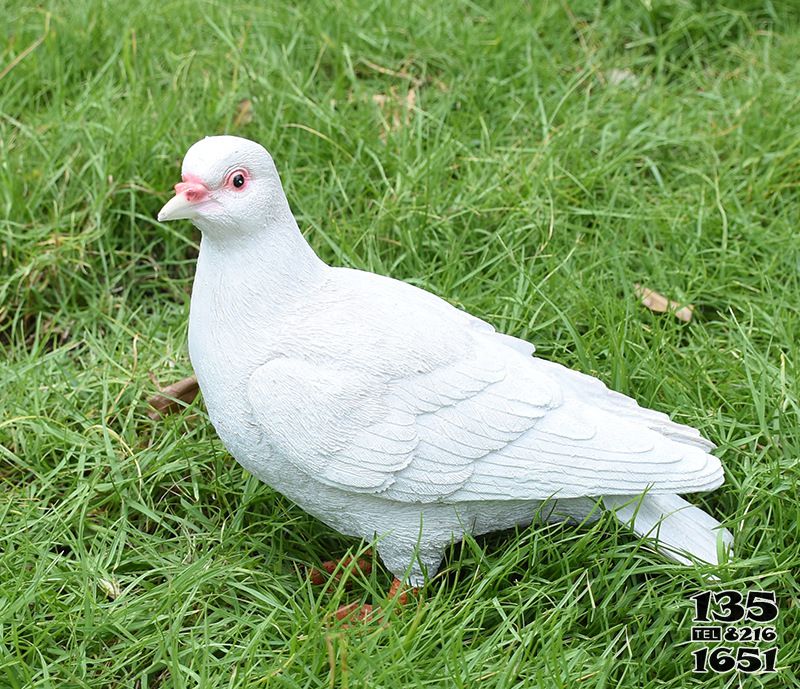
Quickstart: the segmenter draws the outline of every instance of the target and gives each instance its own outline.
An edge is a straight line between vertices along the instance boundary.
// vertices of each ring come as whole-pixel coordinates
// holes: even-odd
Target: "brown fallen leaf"
[[[160,389],[160,393],[152,396],[148,400],[148,404],[154,409],[148,412],[148,416],[154,420],[158,420],[169,414],[173,413],[183,406],[179,403],[181,402],[188,404],[194,400],[199,391],[199,386],[195,376],[191,376]]]
[[[385,120],[382,125],[380,136],[381,140],[385,143],[389,132],[393,132],[410,124],[413,111],[416,105],[417,97],[417,91],[415,86],[411,86],[403,97],[393,85],[387,94],[374,94],[371,99],[379,108]]]
[[[253,119],[253,105],[251,99],[245,98],[238,102],[235,116],[233,122],[233,128],[236,129],[250,123]]]
[[[634,286],[635,290],[635,294],[639,297],[643,305],[654,312],[663,313],[672,312],[679,319],[685,322],[690,322],[693,315],[693,305],[682,305],[679,303],[671,300],[659,293],[636,283]]]

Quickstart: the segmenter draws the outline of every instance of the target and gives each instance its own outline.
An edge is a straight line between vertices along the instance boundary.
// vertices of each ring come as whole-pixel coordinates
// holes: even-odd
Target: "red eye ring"
[[[245,187],[250,177],[246,169],[237,169],[228,174],[225,181],[225,186],[234,190],[235,191],[242,191]]]

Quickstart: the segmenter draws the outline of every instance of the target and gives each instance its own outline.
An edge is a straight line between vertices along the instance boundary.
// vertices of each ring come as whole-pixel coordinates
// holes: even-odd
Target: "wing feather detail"
[[[406,362],[392,370],[384,361],[378,371],[341,369],[289,358],[276,359],[260,367],[252,376],[247,390],[254,418],[272,449],[288,459],[295,468],[341,490],[374,494],[402,502],[457,502],[467,500],[540,500],[549,498],[639,494],[645,490],[658,494],[709,490],[723,482],[721,465],[691,433],[606,387],[562,372],[558,364],[542,363],[479,329],[466,347],[461,341],[458,355],[435,362]]]
[[[541,359],[532,359],[532,367],[556,378],[567,394],[584,400],[599,408],[643,425],[679,443],[694,445],[707,452],[716,448],[715,444],[702,436],[698,430],[692,427],[672,421],[668,415],[662,412],[640,406],[635,400],[619,392],[609,389],[602,381],[589,375],[568,368],[557,363]]]

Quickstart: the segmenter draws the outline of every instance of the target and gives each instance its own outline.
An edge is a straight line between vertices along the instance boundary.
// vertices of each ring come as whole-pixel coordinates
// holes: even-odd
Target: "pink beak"
[[[158,213],[158,220],[162,222],[171,220],[195,218],[197,211],[197,206],[209,197],[209,189],[201,181],[184,176],[184,181],[175,185],[175,196],[166,203]]]

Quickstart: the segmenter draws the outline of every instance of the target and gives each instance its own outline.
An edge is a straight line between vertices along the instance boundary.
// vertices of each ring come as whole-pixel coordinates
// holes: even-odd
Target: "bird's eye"
[[[245,186],[249,178],[249,174],[247,170],[243,169],[236,169],[228,175],[225,181],[225,186],[226,186],[235,190],[242,190]]]

